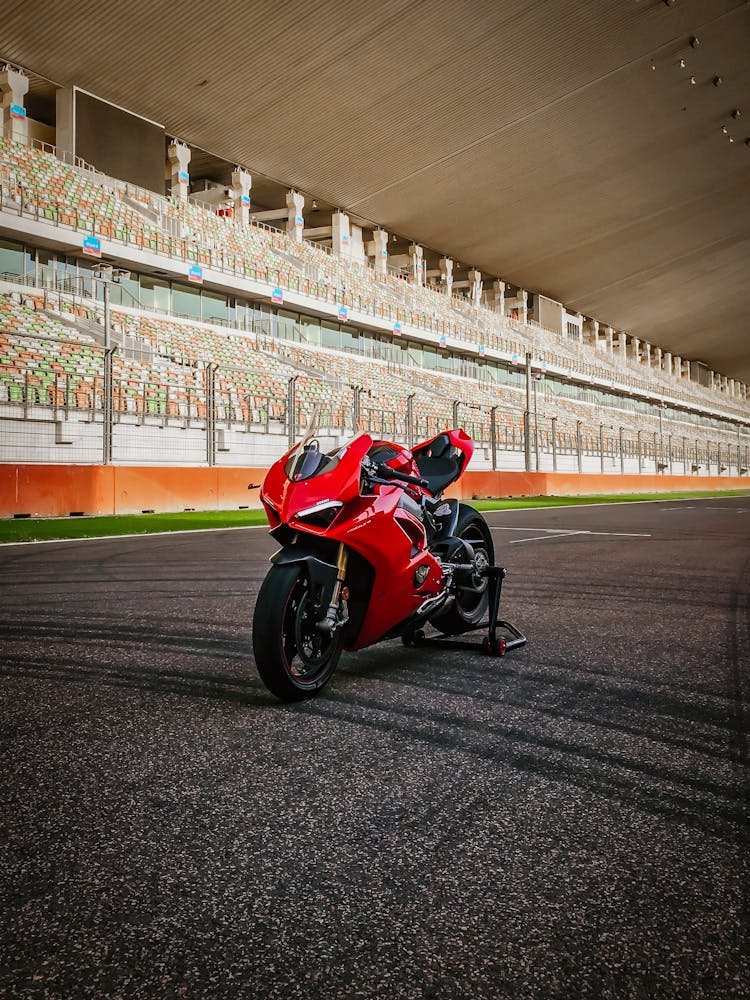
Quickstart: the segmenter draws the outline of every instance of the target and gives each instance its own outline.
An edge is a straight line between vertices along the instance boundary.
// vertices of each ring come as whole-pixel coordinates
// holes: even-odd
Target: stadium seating
[[[367,266],[309,242],[298,243],[283,232],[261,225],[242,226],[197,204],[164,198],[92,171],[63,163],[51,153],[0,138],[0,198],[4,208],[51,223],[274,284],[375,317],[427,330],[459,347],[495,349],[520,359],[530,350],[536,365],[594,377],[611,385],[662,390],[665,395],[747,416],[746,402],[579,342],[408,280],[394,273],[379,275]],[[216,418],[269,428],[270,422],[285,423],[289,381],[295,379],[298,426],[317,404],[332,428],[351,424],[355,388],[359,389],[359,427],[384,436],[405,436],[409,409],[415,438],[426,437],[452,422],[454,401],[459,403],[459,420],[480,442],[489,440],[489,409],[495,408],[498,440],[513,449],[521,448],[525,395],[518,387],[415,367],[404,368],[371,358],[242,333],[152,312],[112,307],[112,329],[128,344],[141,347],[116,352],[113,361],[115,415],[203,421],[207,411],[207,365],[216,373]],[[50,407],[89,411],[102,407],[103,351],[74,321],[102,321],[101,304],[60,294],[47,299],[38,290],[28,289],[0,297],[0,404]],[[602,421],[624,431],[629,449],[637,439],[644,454],[654,453],[670,436],[699,448],[736,445],[736,431],[724,421],[676,419],[672,411],[641,413],[623,392],[621,406],[542,393],[539,411],[539,436],[548,446],[551,414],[555,416],[559,447],[572,450],[578,432],[585,452],[598,453]]]

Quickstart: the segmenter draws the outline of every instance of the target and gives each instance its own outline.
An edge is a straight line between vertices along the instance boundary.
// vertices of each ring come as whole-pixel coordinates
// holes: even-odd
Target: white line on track
[[[535,530],[555,535],[580,534],[608,536],[623,537],[652,537],[650,533],[610,532],[602,532],[578,529],[562,529],[540,528],[533,526],[490,526],[492,531],[508,531]]]
[[[533,541],[542,540],[551,541],[560,538],[567,537],[573,535],[588,534],[584,531],[566,531],[564,532],[559,532],[552,536],[548,534],[533,536],[525,538],[510,540],[507,544],[519,544]]]
[[[707,510],[720,511],[734,511],[737,513],[744,513],[748,511],[744,508],[736,508],[728,506],[721,507],[704,507],[703,509]]]

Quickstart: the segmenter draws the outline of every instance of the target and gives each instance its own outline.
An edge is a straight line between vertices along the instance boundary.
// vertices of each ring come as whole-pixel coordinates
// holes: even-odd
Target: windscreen
[[[316,407],[313,412],[305,435],[288,458],[284,468],[286,476],[292,481],[299,481],[312,478],[335,468],[346,450],[346,446],[326,453],[321,452],[318,440],[314,437],[317,432],[320,408]]]

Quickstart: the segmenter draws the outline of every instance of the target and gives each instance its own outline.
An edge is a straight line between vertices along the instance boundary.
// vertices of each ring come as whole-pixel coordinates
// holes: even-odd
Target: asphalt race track
[[[251,611],[273,544],[262,528],[0,548],[1,934],[0,993],[3,997],[522,998],[746,998],[750,993],[750,826],[748,754],[750,723],[750,497],[489,514],[502,563],[509,568],[504,613],[528,632],[530,645],[501,659],[447,649],[409,650],[393,642],[344,658],[333,683],[317,701],[289,707],[273,702],[254,672],[249,646]]]

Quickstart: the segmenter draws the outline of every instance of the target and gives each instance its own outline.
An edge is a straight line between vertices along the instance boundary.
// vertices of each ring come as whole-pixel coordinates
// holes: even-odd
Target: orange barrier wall
[[[672,491],[746,489],[750,494],[750,477],[665,475],[649,474],[591,474],[539,472],[476,472],[468,471],[457,485],[456,492],[450,494],[461,498],[553,495],[562,496],[631,493],[656,493]]]
[[[205,509],[230,509],[244,506],[259,507],[258,490],[247,490],[248,483],[261,484],[266,469],[233,468],[0,464],[0,518],[26,513],[35,516],[66,516],[73,512],[88,514],[114,514],[137,513],[145,510],[180,511],[186,508]],[[606,475],[591,474],[502,472],[469,472],[450,494],[467,500],[476,497],[596,494],[682,490],[745,489],[750,493],[750,479],[726,476]]]
[[[186,508],[205,509],[235,509],[241,506],[259,507],[258,490],[248,490],[248,484],[260,484],[267,470],[242,468],[203,468],[135,466],[19,465],[0,465],[0,518],[26,513],[35,516],[66,516],[73,512],[88,514],[115,514],[138,513],[144,510],[165,511],[181,511]]]

